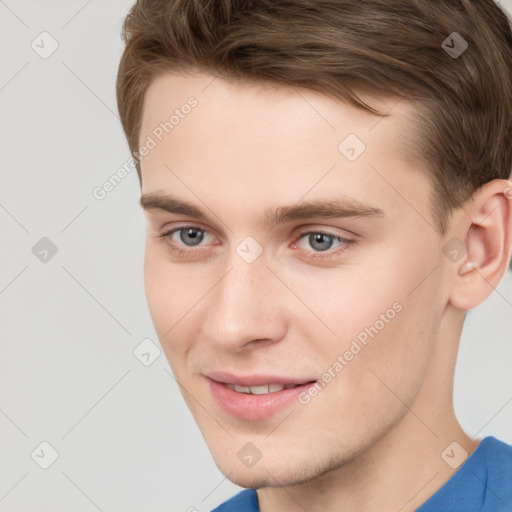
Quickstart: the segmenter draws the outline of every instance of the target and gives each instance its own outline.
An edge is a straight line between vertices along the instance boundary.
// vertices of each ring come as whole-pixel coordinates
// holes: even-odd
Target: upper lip
[[[203,374],[207,377],[220,383],[228,384],[232,384],[240,386],[256,386],[268,384],[275,384],[288,385],[293,384],[300,385],[315,381],[317,379],[269,375],[258,374],[244,375],[235,375],[228,372],[217,371],[214,371]]]

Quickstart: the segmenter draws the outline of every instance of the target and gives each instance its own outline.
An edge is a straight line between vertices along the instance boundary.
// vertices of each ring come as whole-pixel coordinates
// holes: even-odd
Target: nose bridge
[[[229,262],[229,269],[213,289],[208,316],[203,329],[211,341],[227,348],[239,348],[252,341],[258,339],[276,340],[283,336],[286,325],[286,308],[284,303],[283,290],[279,290],[279,281],[267,266],[267,261],[261,254],[255,261],[247,262],[244,257],[234,253]]]

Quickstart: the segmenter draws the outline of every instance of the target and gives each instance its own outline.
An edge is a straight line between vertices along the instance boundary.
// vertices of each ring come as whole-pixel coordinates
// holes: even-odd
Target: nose
[[[290,295],[283,284],[267,265],[267,261],[262,257],[251,263],[246,263],[235,254],[228,271],[211,292],[206,320],[203,325],[203,331],[208,341],[219,349],[233,351],[246,350],[250,347],[259,347],[263,344],[275,343],[284,338],[288,325],[289,316],[287,313],[293,305]]]

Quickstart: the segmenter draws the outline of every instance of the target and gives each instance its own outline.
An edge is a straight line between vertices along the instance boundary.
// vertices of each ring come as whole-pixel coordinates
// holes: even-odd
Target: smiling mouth
[[[206,376],[209,381],[210,392],[213,399],[224,412],[235,418],[248,421],[264,421],[295,403],[299,395],[316,382],[315,380],[266,375],[238,376],[221,372],[212,373]]]

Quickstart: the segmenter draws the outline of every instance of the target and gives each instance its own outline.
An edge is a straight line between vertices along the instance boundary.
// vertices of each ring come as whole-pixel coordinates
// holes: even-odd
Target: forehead
[[[425,195],[426,187],[414,187],[423,177],[412,169],[406,153],[410,134],[410,117],[413,107],[405,101],[392,97],[364,96],[364,100],[377,109],[389,113],[388,117],[382,118],[312,90],[282,85],[228,81],[205,74],[197,73],[193,75],[164,75],[154,80],[148,89],[145,97],[140,138],[141,147],[150,139],[152,148],[141,162],[143,192],[173,189],[190,198],[201,193],[224,202],[245,200],[249,203],[265,199],[276,204],[297,202],[302,198],[312,199],[329,195],[336,189],[350,197],[364,198],[373,195],[383,210],[387,201],[396,200],[385,177],[395,180],[411,192],[410,201],[418,200],[414,195]]]
[[[242,128],[241,137],[255,128],[259,132],[254,141],[274,139],[284,140],[289,133],[289,140],[307,139],[315,132],[315,143],[329,135],[327,142],[335,135],[335,139],[348,130],[358,132],[365,139],[376,137],[383,132],[375,129],[384,119],[367,111],[355,108],[344,101],[322,93],[301,87],[267,82],[250,82],[246,80],[227,80],[204,73],[197,72],[192,74],[167,74],[157,77],[146,90],[142,119],[141,137],[166,120],[175,112],[182,121],[185,117],[179,110],[189,110],[186,105],[193,98],[198,104],[193,109],[191,117],[201,117],[201,123],[206,131],[214,128],[223,129],[229,124],[231,128]],[[412,104],[401,98],[357,92],[368,105],[391,115],[386,120],[386,132],[391,128],[407,132],[408,116],[414,109]],[[173,131],[181,123],[180,131],[187,131],[182,122],[173,122]],[[398,147],[400,140],[395,138]]]

